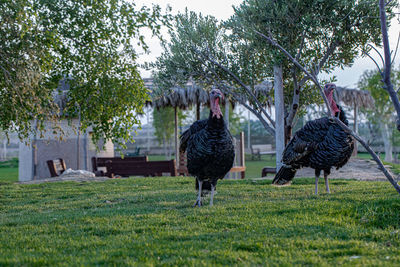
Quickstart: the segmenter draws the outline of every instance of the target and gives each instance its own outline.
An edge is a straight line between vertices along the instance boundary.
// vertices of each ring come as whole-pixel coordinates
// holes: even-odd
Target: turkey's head
[[[333,97],[333,92],[335,88],[336,90],[336,85],[332,83],[327,83],[324,88],[324,92],[326,96],[332,112],[332,116],[336,116],[335,115],[340,113],[340,110],[337,105]]]
[[[210,93],[210,104],[212,115],[212,117],[217,117],[215,118],[220,119],[222,115],[222,113],[219,104],[224,98],[224,96],[220,90],[218,89],[212,89]]]

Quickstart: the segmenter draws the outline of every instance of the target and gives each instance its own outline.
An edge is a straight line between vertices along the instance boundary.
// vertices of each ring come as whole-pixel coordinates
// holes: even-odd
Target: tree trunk
[[[298,111],[300,96],[300,85],[297,81],[296,70],[295,68],[292,72],[293,82],[293,95],[292,104],[288,115],[285,119],[285,146],[290,140],[292,135],[294,119]],[[301,80],[300,83],[304,83]]]
[[[281,162],[283,152],[285,145],[285,136],[284,113],[284,109],[283,86],[283,77],[282,66],[274,65],[274,80],[275,102],[275,130],[276,152],[276,165],[277,171],[281,167],[282,163]]]
[[[393,152],[393,147],[391,141],[391,132],[388,126],[388,124],[381,122],[380,125],[382,138],[384,143],[385,155],[385,161],[390,162],[394,161],[393,160],[392,154]]]
[[[383,45],[384,51],[384,66],[383,73],[381,72],[384,84],[383,88],[387,91],[392,101],[394,106],[397,113],[397,119],[396,123],[398,132],[400,129],[400,102],[397,94],[393,88],[393,85],[391,81],[391,70],[392,64],[391,60],[392,52],[389,45],[387,24],[386,17],[386,0],[379,0],[379,11],[381,24],[382,38]]]

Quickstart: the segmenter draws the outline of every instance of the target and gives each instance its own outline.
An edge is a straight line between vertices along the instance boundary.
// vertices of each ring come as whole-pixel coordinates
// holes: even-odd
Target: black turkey
[[[325,179],[326,191],[330,193],[328,179],[332,166],[338,169],[346,164],[351,156],[354,148],[354,139],[347,133],[335,122],[327,117],[323,117],[309,122],[295,134],[283,151],[282,162],[283,164],[276,175],[272,183],[276,185],[281,185],[288,184],[295,176],[297,169],[304,167],[310,167],[315,169],[315,194],[318,194],[318,180],[321,170],[323,170]],[[341,107],[336,104],[333,98],[333,91],[336,87],[335,84],[329,83],[325,85],[324,92],[327,98],[332,111],[332,116],[338,117],[344,124],[349,125],[345,114]]]
[[[212,206],[215,189],[218,179],[223,179],[232,167],[234,159],[234,149],[232,137],[224,121],[220,108],[219,103],[224,97],[221,91],[217,89],[213,89],[210,93],[210,114],[208,119],[197,121],[191,125],[189,129],[182,133],[180,140],[180,151],[183,152],[187,151],[187,164],[188,172],[196,178],[198,183],[198,196],[195,205],[202,206],[201,199],[204,188],[204,185],[209,185],[211,193],[210,202],[210,206]]]

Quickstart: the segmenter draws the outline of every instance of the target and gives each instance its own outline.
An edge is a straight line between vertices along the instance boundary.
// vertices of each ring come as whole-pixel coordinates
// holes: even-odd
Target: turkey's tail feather
[[[179,148],[180,152],[184,153],[186,151],[187,145],[189,139],[191,134],[190,129],[189,129],[185,131],[184,131],[180,137],[180,146]]]
[[[296,169],[290,168],[292,167],[286,167],[284,166],[279,169],[279,170],[272,182],[272,184],[277,185],[284,185],[289,183],[294,177],[296,173]]]

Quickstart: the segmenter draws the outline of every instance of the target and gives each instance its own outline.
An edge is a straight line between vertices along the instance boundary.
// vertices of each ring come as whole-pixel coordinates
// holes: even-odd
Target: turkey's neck
[[[339,106],[338,105],[339,112],[338,112],[334,115],[340,119],[338,120],[341,120],[344,124],[348,126],[349,124],[348,120],[347,119],[346,115],[342,108]]]
[[[212,113],[212,117],[216,117],[218,119],[222,117],[222,113],[219,104],[219,98],[211,98],[210,101],[210,108]]]
[[[213,110],[210,110],[210,113],[208,121],[208,125],[214,128],[223,128],[225,125],[224,120],[222,114],[222,112],[218,119],[215,115],[213,115]]]

